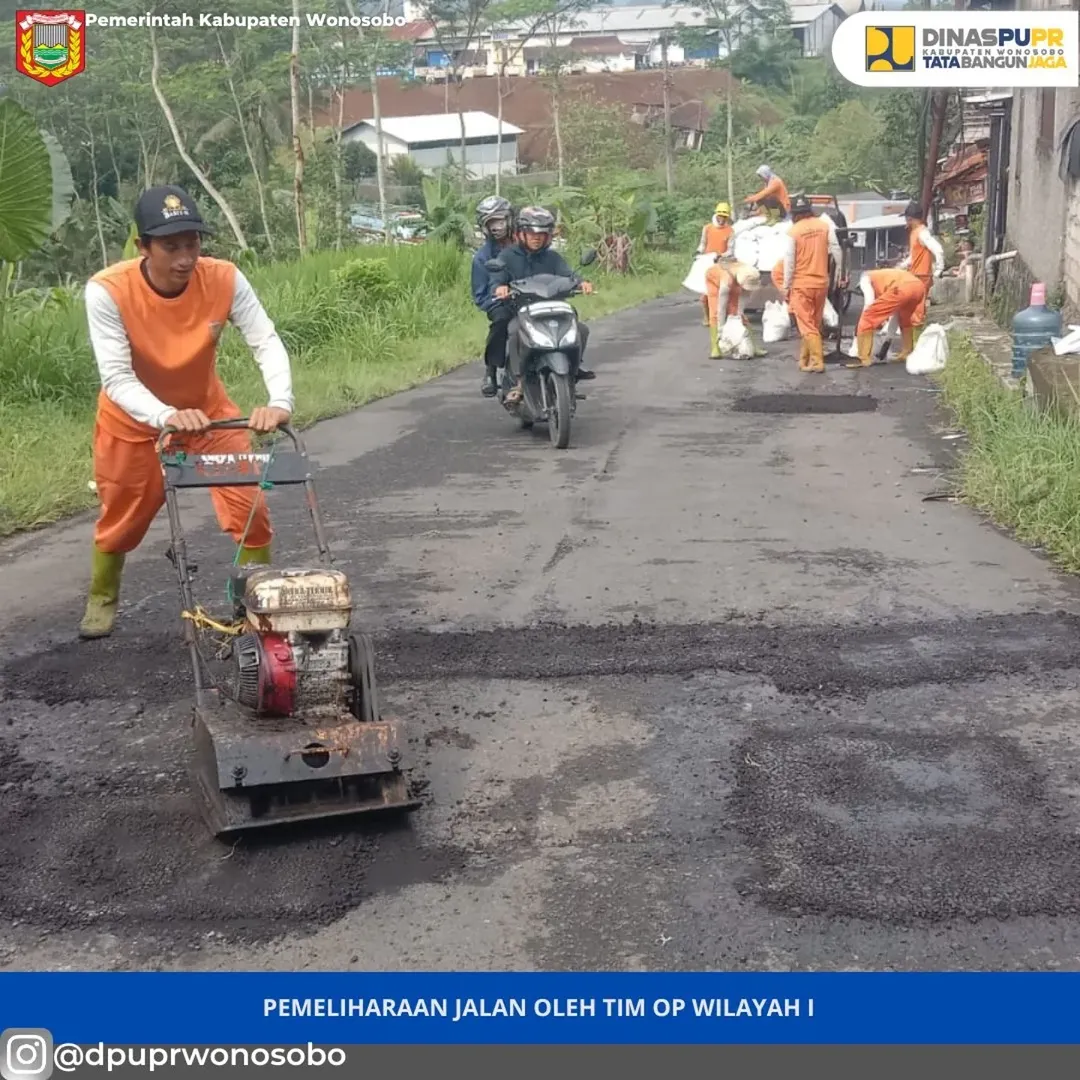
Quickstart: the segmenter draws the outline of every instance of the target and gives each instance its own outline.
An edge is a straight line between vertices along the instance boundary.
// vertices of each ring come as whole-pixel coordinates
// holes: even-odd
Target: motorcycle
[[[576,414],[576,373],[581,360],[581,345],[578,314],[567,299],[580,292],[581,282],[575,277],[541,274],[509,283],[510,300],[516,311],[510,334],[516,334],[523,371],[521,400],[507,403],[506,398],[516,382],[507,363],[496,372],[497,400],[528,430],[538,421],[547,421],[552,446],[564,450],[569,444],[572,417]],[[581,268],[589,265],[597,259],[596,250],[589,250],[581,257]],[[502,268],[498,260],[488,260],[487,269],[495,273]],[[512,338],[507,349],[515,347]]]

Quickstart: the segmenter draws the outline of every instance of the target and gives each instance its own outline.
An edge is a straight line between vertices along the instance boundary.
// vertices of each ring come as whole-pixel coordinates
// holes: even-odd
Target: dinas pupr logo
[[[866,71],[915,72],[916,30],[914,26],[871,26],[866,28]]]

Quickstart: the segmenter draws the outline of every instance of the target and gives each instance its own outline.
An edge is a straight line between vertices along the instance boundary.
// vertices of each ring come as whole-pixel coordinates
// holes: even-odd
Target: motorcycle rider
[[[485,375],[482,386],[482,393],[486,398],[496,395],[496,370],[505,363],[509,326],[514,314],[512,306],[495,298],[493,281],[486,267],[487,261],[496,258],[504,248],[513,243],[513,207],[507,199],[494,195],[481,200],[476,209],[477,225],[486,240],[473,257],[471,272],[471,284],[474,303],[489,318],[489,329],[484,351]]]
[[[515,244],[503,249],[496,257],[503,269],[491,276],[496,284],[494,295],[497,300],[506,300],[510,294],[509,282],[543,274],[562,276],[580,280],[560,253],[551,247],[556,225],[554,216],[542,207],[530,206],[522,209],[517,215],[515,226]],[[588,341],[588,328],[583,322],[578,324],[581,337],[581,359],[577,373],[577,380],[592,380],[596,375],[584,367],[583,361]],[[507,403],[514,403],[522,398],[522,374],[518,357],[512,348],[512,368],[517,378],[517,383],[507,396]],[[588,281],[581,281],[582,292],[587,295],[593,293],[593,286]],[[511,335],[511,343],[516,347],[516,337]]]

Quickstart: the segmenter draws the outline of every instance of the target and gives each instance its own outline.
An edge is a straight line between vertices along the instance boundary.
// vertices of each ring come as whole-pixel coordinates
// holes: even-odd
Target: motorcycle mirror
[[[496,272],[502,269],[502,263],[496,259],[488,259],[485,264],[485,268],[490,272]]]
[[[580,262],[581,267],[590,265],[597,260],[598,254],[596,250],[592,248],[588,248],[582,255]]]

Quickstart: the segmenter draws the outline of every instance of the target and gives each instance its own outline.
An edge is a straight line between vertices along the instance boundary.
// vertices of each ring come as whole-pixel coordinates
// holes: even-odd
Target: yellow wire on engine
[[[200,629],[209,629],[228,636],[235,636],[243,632],[246,623],[242,621],[231,624],[225,624],[216,620],[205,611],[202,607],[197,605],[194,611],[181,611],[182,618],[190,620]]]

